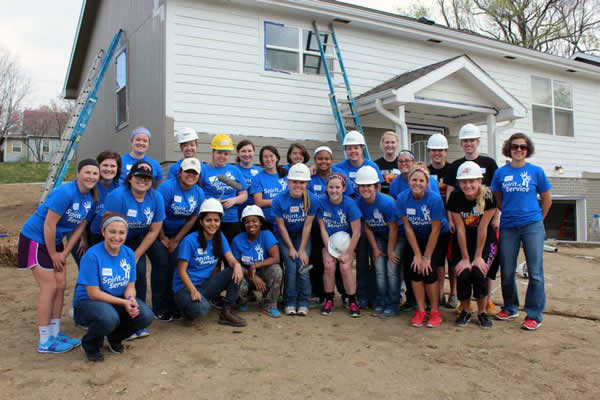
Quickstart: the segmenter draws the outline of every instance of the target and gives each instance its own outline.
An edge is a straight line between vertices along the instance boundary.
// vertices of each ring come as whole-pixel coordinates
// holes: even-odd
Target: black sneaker
[[[182,319],[182,316],[180,312],[176,311],[176,312],[171,313],[171,317],[173,321],[178,321]]]
[[[85,348],[84,350],[84,354],[85,352],[88,361],[93,362],[102,362],[104,361],[104,357],[102,352],[101,351],[93,352],[95,353],[85,351]]]
[[[472,317],[472,313],[470,312],[462,311],[455,321],[455,325],[461,327],[463,327],[467,325],[470,321]]]
[[[223,309],[225,305],[223,297],[219,296],[218,297],[211,300],[210,301],[211,306],[218,310],[223,310]]]
[[[492,328],[493,324],[491,320],[489,318],[487,313],[483,312],[483,313],[478,314],[478,319],[480,327],[480,328],[484,329],[488,329]]]
[[[172,315],[171,313],[165,312],[166,313],[161,313],[154,316],[154,318],[160,321],[167,322],[169,322],[173,320]]]
[[[111,352],[119,354],[124,352],[124,347],[122,343],[120,342],[110,342],[109,340],[108,345],[108,346]]]

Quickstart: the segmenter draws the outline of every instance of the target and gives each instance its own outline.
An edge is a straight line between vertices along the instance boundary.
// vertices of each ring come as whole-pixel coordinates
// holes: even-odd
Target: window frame
[[[128,104],[129,100],[128,86],[129,79],[128,56],[128,46],[126,45],[120,49],[116,52],[114,66],[115,64],[115,130],[119,131],[127,126],[129,121],[129,108]],[[125,82],[124,86],[119,87],[117,79],[118,71],[118,65],[119,59],[123,54],[125,58],[124,60],[125,66]],[[124,90],[125,114],[123,119],[120,123],[119,118],[119,96]]]
[[[531,99],[532,97],[531,106],[531,125],[533,134],[547,135],[564,138],[575,138],[575,120],[573,87],[569,82],[555,79],[539,75],[531,75]],[[534,115],[534,107],[544,108],[550,110],[552,127],[552,133],[541,132],[535,130]],[[549,81],[550,85],[551,104],[537,103],[533,101],[535,97],[533,83],[535,79],[537,79]],[[561,135],[556,132],[556,110],[570,112],[571,114],[571,129],[572,135]],[[569,89],[571,100],[571,108],[555,105],[555,84],[560,84]]]
[[[44,154],[49,154],[50,152],[50,139],[46,139],[42,138],[41,149],[41,153]],[[47,150],[44,149],[47,147]]]
[[[11,153],[23,153],[23,142],[19,140],[13,140],[15,139],[11,140]],[[15,150],[15,145],[18,145],[19,151]]]

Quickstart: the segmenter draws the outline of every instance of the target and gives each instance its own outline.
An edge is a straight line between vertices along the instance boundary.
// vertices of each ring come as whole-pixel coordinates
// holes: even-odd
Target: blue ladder
[[[332,110],[336,123],[340,142],[343,147],[343,141],[346,135],[346,129],[344,125],[343,118],[339,108],[339,103],[344,103],[348,104],[356,130],[364,136],[364,131],[358,113],[343,60],[332,22],[329,27],[338,62],[343,76],[346,92],[346,100],[338,100],[324,48],[321,38],[321,34],[317,27],[316,21],[313,21],[312,24],[314,32],[310,32],[315,35],[318,43],[322,66],[326,76],[330,92],[329,97]],[[364,149],[364,159],[370,159],[367,146],[365,144]]]
[[[61,141],[60,146],[54,156],[49,168],[49,172],[40,200],[40,204],[43,203],[51,191],[62,183],[79,144],[81,137],[85,130],[97,103],[97,93],[112,58],[118,46],[123,31],[119,30],[114,36],[106,52],[102,48],[99,52],[89,72],[83,88],[78,97],[75,108],[67,125],[61,136]]]

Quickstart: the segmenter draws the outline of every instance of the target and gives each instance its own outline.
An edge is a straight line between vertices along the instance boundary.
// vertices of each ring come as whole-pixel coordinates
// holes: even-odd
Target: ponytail
[[[493,195],[490,189],[486,186],[482,184],[480,187],[479,194],[477,195],[476,202],[476,210],[481,213],[483,214],[485,210],[485,201],[493,199]]]
[[[310,198],[306,189],[305,189],[302,196],[303,198],[304,215],[302,216],[306,217],[308,214],[309,210],[311,206]]]

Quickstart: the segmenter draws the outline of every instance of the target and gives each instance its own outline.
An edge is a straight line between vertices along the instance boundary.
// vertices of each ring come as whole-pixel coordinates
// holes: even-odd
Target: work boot
[[[236,327],[243,327],[247,325],[246,321],[242,318],[236,314],[232,308],[228,306],[223,308],[220,314],[219,320],[219,324],[228,325]]]

